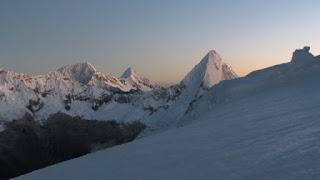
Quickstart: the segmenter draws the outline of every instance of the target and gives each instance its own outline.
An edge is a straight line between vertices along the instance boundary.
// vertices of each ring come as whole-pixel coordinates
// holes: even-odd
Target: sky
[[[319,21],[320,13],[320,0],[243,0],[239,1],[233,0],[156,0],[30,0],[26,1],[18,0],[0,0],[0,67],[30,74],[42,74],[52,71],[65,64],[72,64],[85,61],[93,64],[98,70],[118,77],[130,66],[137,70],[140,74],[156,81],[166,83],[178,82],[194,67],[209,50],[215,49],[228,64],[232,66],[235,72],[242,76],[254,70],[289,61],[294,50],[309,45],[313,54],[320,54],[320,25]]]

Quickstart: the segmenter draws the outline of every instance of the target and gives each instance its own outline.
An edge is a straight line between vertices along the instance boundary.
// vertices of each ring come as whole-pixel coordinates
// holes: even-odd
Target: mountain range
[[[44,120],[53,114],[60,112],[73,116],[79,116],[87,119],[108,120],[113,120],[124,122],[138,120],[143,122],[151,127],[163,124],[168,125],[186,112],[191,103],[201,96],[203,92],[221,81],[237,78],[231,67],[224,63],[218,53],[214,51],[210,51],[186,76],[180,83],[166,88],[159,85],[146,78],[139,75],[135,70],[130,67],[119,78],[99,72],[92,64],[86,62],[70,65],[66,65],[53,72],[43,75],[33,76],[6,70],[0,70],[0,122],[8,121],[21,118],[26,114],[33,116],[36,120]]]
[[[217,51],[211,51],[178,83],[169,87],[162,87],[143,77],[130,68],[119,78],[103,74],[88,63],[65,66],[44,76],[29,76],[5,70],[1,70],[1,109],[0,114],[4,121],[10,121],[26,113],[41,122],[52,114],[58,112],[87,119],[112,120],[119,122],[141,122],[147,127],[139,137],[134,141],[51,166],[17,178],[18,179],[106,179],[191,179],[320,179],[319,165],[317,161],[320,145],[320,114],[319,107],[320,95],[320,57],[310,53],[310,47],[305,47],[294,51],[290,62],[281,64],[255,71],[243,77],[238,77],[229,65],[223,62]],[[13,110],[16,106],[21,110],[20,114]]]

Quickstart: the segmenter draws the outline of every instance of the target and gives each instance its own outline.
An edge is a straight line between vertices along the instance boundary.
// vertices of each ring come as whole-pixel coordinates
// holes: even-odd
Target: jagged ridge
[[[236,78],[237,76],[228,65],[224,63],[216,51],[210,51],[201,61],[186,77],[180,84],[166,88],[162,88],[150,80],[141,76],[131,67],[126,70],[120,78],[117,78],[100,72],[91,64],[87,62],[64,66],[53,72],[39,76],[32,76],[6,71],[0,74],[0,94],[3,99],[0,104],[0,108],[3,107],[0,113],[0,119],[17,119],[22,117],[26,113],[36,117],[36,119],[44,119],[50,115],[58,112],[62,112],[74,116],[80,116],[89,119],[114,119],[120,121],[142,120],[155,124],[159,121],[175,119],[182,115],[188,108],[189,104],[193,102],[200,94],[221,81]],[[21,114],[7,110],[13,107],[20,109]]]

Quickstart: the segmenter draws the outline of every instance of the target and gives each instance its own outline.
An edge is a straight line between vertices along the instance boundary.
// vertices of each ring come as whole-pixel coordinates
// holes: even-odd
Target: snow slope
[[[224,82],[214,86],[195,103],[192,112],[198,113],[189,113],[181,119],[182,127],[172,129],[162,133],[140,139],[132,142],[76,159],[61,163],[17,178],[18,179],[115,179],[119,180],[134,179],[181,179],[186,180],[200,179],[204,180],[208,179],[320,179],[320,163],[318,159],[320,147],[320,94],[320,60],[317,56],[310,61],[306,61],[297,65],[294,61],[255,72],[243,78]],[[300,52],[310,55],[306,48]],[[228,92],[223,91],[230,87]],[[303,56],[299,59],[303,62]]]

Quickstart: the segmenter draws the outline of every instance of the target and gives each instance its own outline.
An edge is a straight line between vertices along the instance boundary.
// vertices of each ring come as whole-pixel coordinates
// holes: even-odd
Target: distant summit
[[[70,65],[66,65],[58,69],[57,72],[61,73],[63,76],[68,77],[71,79],[85,84],[89,82],[94,74],[96,73],[96,71],[95,67],[91,64],[87,62],[82,62],[84,63],[79,63]]]
[[[131,78],[138,77],[138,75],[136,71],[131,67],[129,67],[129,69],[128,67],[122,75],[121,78]]]
[[[218,53],[214,50],[210,50],[207,54],[200,62],[200,63],[193,68],[182,81],[187,87],[197,87],[201,86],[204,88],[209,88],[218,83],[221,81],[226,80],[233,79],[238,77],[231,67],[222,61],[222,59]]]
[[[124,79],[130,83],[134,88],[144,91],[152,90],[152,89],[157,87],[157,85],[153,82],[147,78],[140,76],[132,67],[128,67],[130,68],[127,68],[120,78],[123,79]]]

